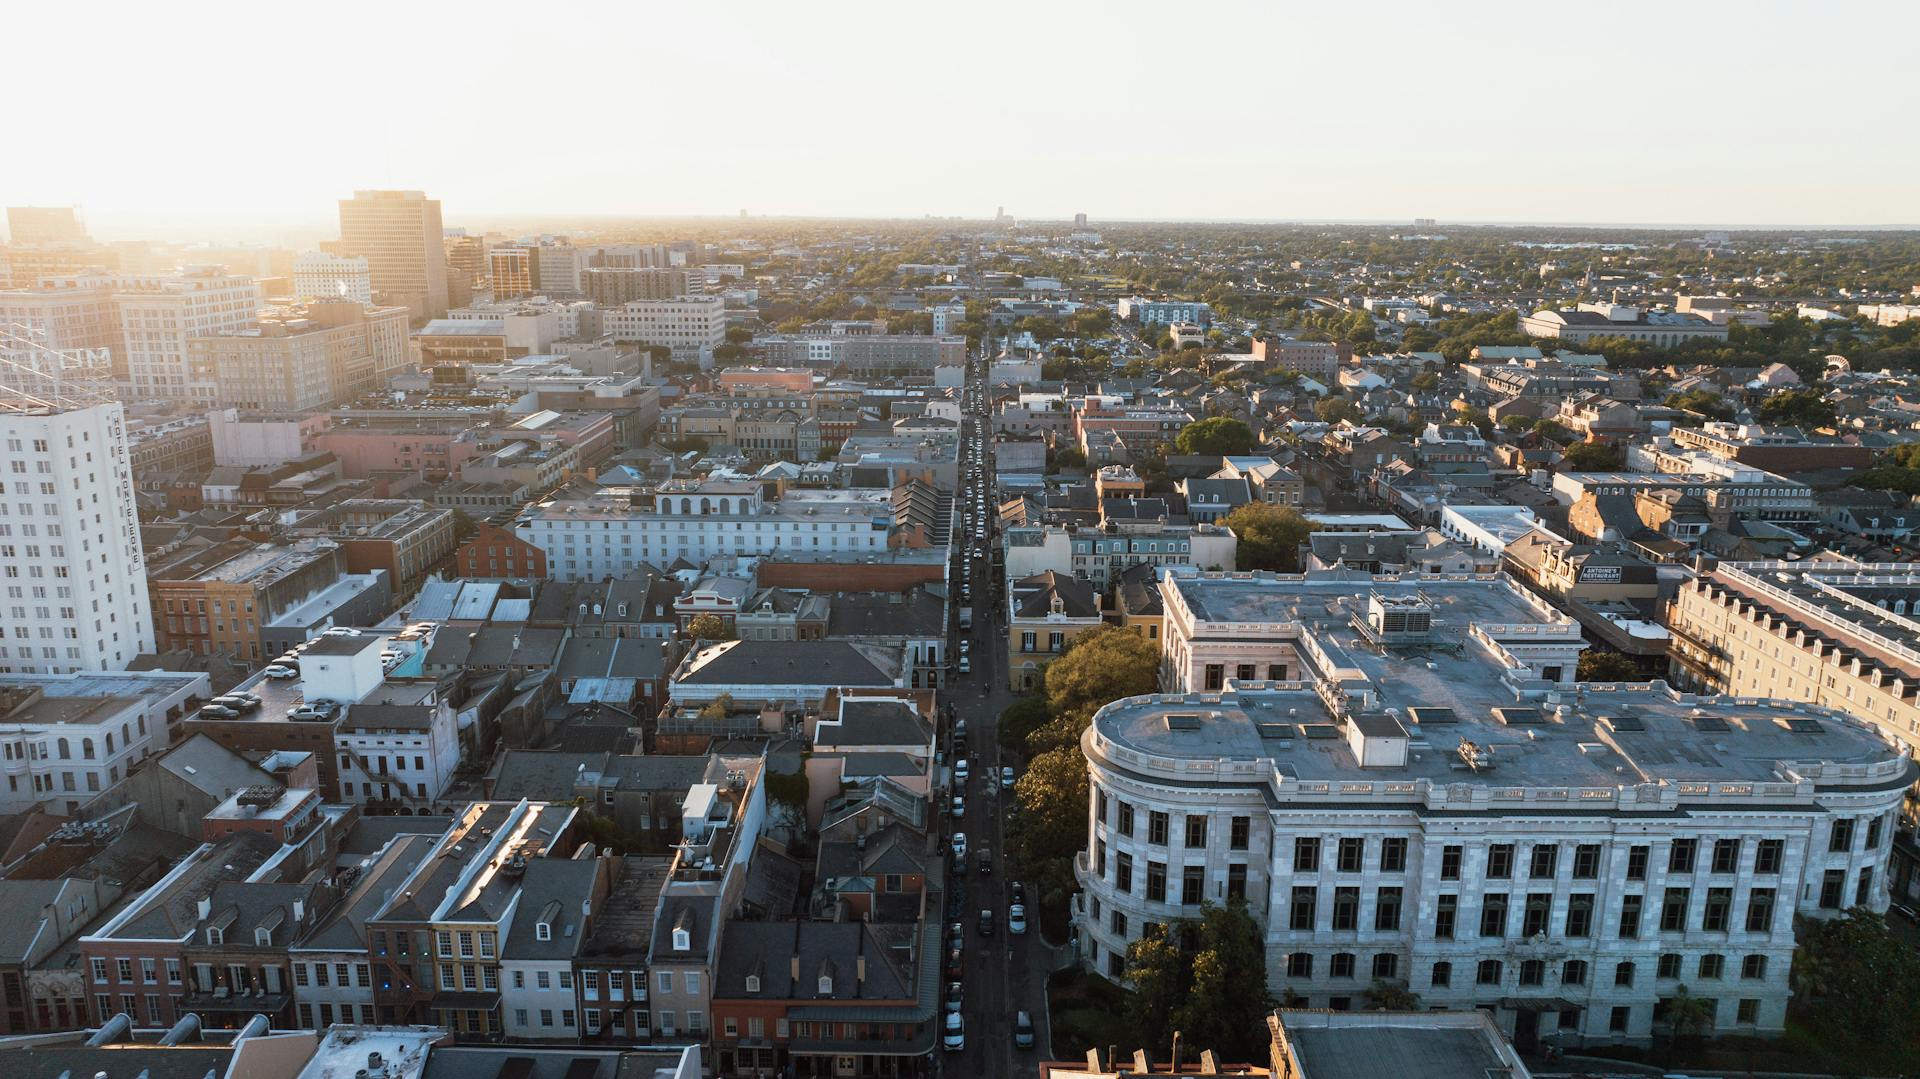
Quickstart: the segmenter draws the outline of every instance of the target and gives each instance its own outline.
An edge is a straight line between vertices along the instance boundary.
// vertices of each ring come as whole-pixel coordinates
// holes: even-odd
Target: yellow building
[[[1044,666],[1060,656],[1073,638],[1102,626],[1100,598],[1088,582],[1050,570],[1012,583],[1009,587],[1008,674],[1010,688],[1018,692],[1038,687]]]

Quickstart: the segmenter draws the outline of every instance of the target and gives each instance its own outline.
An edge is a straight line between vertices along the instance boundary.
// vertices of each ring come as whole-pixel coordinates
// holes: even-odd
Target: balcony
[[[241,989],[236,991],[223,986],[210,990],[198,990],[187,993],[180,999],[184,1010],[210,1014],[247,1014],[260,1013],[273,1017],[288,1008],[293,998],[289,990],[270,992],[266,990]]]

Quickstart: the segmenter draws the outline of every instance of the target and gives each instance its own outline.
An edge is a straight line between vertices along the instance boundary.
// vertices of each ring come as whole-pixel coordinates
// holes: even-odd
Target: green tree
[[[728,327],[724,334],[726,343],[737,345],[743,345],[753,341],[754,334],[752,330],[740,326]]]
[[[1803,922],[1801,944],[1794,957],[1791,977],[1798,1003],[1807,1009],[1815,1026],[1853,1049],[1868,1050],[1900,1047],[1910,1054],[1920,1037],[1920,956],[1908,941],[1889,929],[1881,915],[1860,906],[1835,919]]]
[[[1178,433],[1175,444],[1180,453],[1196,455],[1241,455],[1251,452],[1255,443],[1253,432],[1245,422],[1230,417],[1216,416],[1190,424]]]
[[[1003,748],[1016,753],[1023,752],[1032,734],[1046,725],[1052,717],[1044,697],[1037,694],[1029,694],[1016,699],[1001,715],[997,730],[997,738]]]
[[[709,702],[698,711],[699,718],[708,722],[718,722],[723,720],[730,714],[734,701],[730,694],[724,692],[713,700]]]
[[[727,641],[735,639],[736,634],[728,625],[725,619],[716,614],[701,614],[690,620],[687,629],[687,634],[691,639],[709,641]]]
[[[1166,1044],[1176,1029],[1190,1045],[1213,1047],[1228,1059],[1253,1059],[1264,1045],[1264,1018],[1273,1004],[1266,990],[1266,965],[1260,931],[1242,899],[1234,899],[1228,906],[1204,905],[1199,919],[1172,922],[1159,936],[1143,938],[1128,949],[1127,976],[1136,990],[1127,1007],[1127,1018],[1146,1045]]]
[[[1068,445],[1057,450],[1054,455],[1054,468],[1059,469],[1071,469],[1084,468],[1087,462],[1085,453],[1075,446]]]
[[[1830,426],[1835,422],[1837,415],[1834,407],[1817,389],[1802,389],[1775,395],[1764,400],[1754,412],[1763,423],[1792,425],[1811,428]]]
[[[1590,649],[1580,653],[1577,669],[1577,678],[1584,682],[1641,682],[1649,680],[1629,658],[1619,652],[1603,652]]]
[[[1238,507],[1221,521],[1237,538],[1237,569],[1267,570],[1297,573],[1300,567],[1299,548],[1313,529],[1312,523],[1295,508],[1260,502],[1254,502]]]
[[[1363,410],[1352,401],[1339,397],[1329,397],[1316,403],[1314,407],[1315,416],[1324,423],[1336,423],[1343,421],[1358,423],[1365,419]]]
[[[1430,392],[1439,388],[1441,381],[1440,377],[1437,373],[1430,371],[1423,371],[1413,377],[1411,384],[1413,390],[1420,392]]]
[[[1411,991],[1405,982],[1378,979],[1364,992],[1370,1010],[1401,1011],[1421,1011],[1420,997]]]
[[[1622,459],[1618,450],[1607,444],[1584,442],[1566,447],[1563,451],[1563,458],[1566,468],[1584,471],[1616,471],[1622,466]]]
[[[1556,420],[1549,418],[1542,418],[1532,426],[1532,432],[1544,439],[1565,445],[1573,441],[1576,437],[1574,433]]]
[[[1723,398],[1705,389],[1695,389],[1682,393],[1669,395],[1663,403],[1670,407],[1687,411],[1716,420],[1732,420],[1736,414],[1733,406]]]
[[[1103,705],[1120,698],[1152,693],[1157,686],[1159,654],[1156,644],[1128,627],[1107,625],[1074,638],[1062,656],[1048,665],[1044,675],[1044,692],[1051,720],[1033,733],[1028,742],[1036,751],[1067,746],[1077,753],[1078,739],[1096,711]]]

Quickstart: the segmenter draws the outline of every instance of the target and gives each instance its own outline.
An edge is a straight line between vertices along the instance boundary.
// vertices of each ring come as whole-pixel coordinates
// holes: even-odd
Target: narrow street
[[[965,672],[956,664],[948,695],[957,719],[948,736],[948,762],[969,761],[968,781],[952,788],[964,798],[965,812],[956,818],[947,803],[948,831],[968,836],[964,865],[950,859],[946,916],[949,936],[957,923],[963,942],[964,975],[961,980],[966,1039],[962,1052],[942,1052],[942,1072],[951,1076],[1009,1076],[1032,1073],[1049,1049],[1045,1002],[1046,973],[1059,962],[1059,952],[1040,939],[1037,912],[1030,907],[1024,934],[1010,932],[1009,913],[1015,880],[1006,874],[1005,818],[1014,792],[1003,784],[997,732],[999,716],[1017,696],[1007,687],[1003,599],[992,574],[995,502],[990,426],[985,411],[985,348],[969,367],[961,469],[963,484],[956,507],[955,545],[960,607],[972,607],[972,628],[956,628],[956,653],[967,658]],[[1017,1049],[1014,1036],[1016,1014],[1025,1011],[1034,1027],[1035,1046]],[[966,735],[964,743],[952,737],[963,722]],[[991,935],[981,933],[983,919],[991,925]]]

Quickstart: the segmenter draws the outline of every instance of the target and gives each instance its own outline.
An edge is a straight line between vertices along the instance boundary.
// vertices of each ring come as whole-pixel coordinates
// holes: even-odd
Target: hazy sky
[[[32,91],[9,110],[0,203],[80,204],[98,234],[214,222],[331,229],[335,200],[358,187],[420,187],[442,200],[448,225],[485,214],[650,214],[990,215],[999,204],[1021,217],[1453,220],[1883,225],[1920,220],[1920,141],[1911,124],[1920,103],[1920,3],[1492,3],[957,2],[414,3],[96,3],[14,0],[2,15],[10,85]]]

